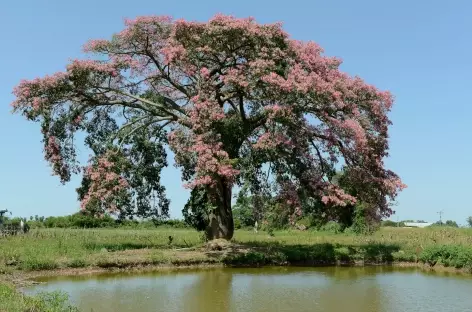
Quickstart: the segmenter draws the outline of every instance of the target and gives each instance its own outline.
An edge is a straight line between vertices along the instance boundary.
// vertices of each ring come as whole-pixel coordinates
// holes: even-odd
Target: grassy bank
[[[53,229],[34,230],[26,235],[0,238],[0,272],[51,270],[65,268],[85,268],[89,267],[110,268],[122,268],[152,265],[185,265],[208,264],[241,265],[298,265],[315,265],[343,263],[357,263],[420,262],[432,266],[439,265],[458,268],[472,268],[472,241],[472,229],[443,228],[424,229],[404,228],[384,228],[370,236],[358,236],[350,234],[337,234],[322,232],[279,231],[272,237],[262,232],[236,231],[232,245],[209,248],[202,241],[199,233],[186,229],[159,228],[150,230],[103,229],[91,230]]]

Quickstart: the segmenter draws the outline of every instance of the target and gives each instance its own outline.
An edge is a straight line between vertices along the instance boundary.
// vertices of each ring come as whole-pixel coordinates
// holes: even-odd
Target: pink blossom
[[[105,48],[109,45],[109,41],[107,40],[100,39],[96,40],[91,40],[86,43],[83,47],[83,51],[86,52],[90,52],[99,51]]]
[[[209,72],[208,68],[204,67],[200,69],[200,74],[201,74],[203,78],[208,79],[210,75],[210,70]]]
[[[96,160],[96,162],[92,163],[84,170],[86,175],[91,181],[88,192],[84,197],[81,204],[82,209],[86,209],[89,202],[93,199],[97,200],[110,212],[118,211],[115,203],[116,197],[125,192],[126,192],[129,187],[128,181],[118,173],[121,169],[118,164],[113,161],[113,159],[120,156],[114,151],[109,151],[105,154]]]

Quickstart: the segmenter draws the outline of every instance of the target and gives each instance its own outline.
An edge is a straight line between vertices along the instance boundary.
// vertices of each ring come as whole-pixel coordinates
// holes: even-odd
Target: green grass
[[[35,296],[26,296],[17,291],[14,287],[7,284],[0,284],[0,312],[22,312],[26,311],[31,312],[55,312],[78,311],[78,310],[68,304],[68,295],[59,292],[47,293],[41,293]]]
[[[276,231],[273,238],[265,233],[240,230],[235,233],[234,241],[239,249],[217,253],[205,252],[202,247],[201,235],[195,231],[187,229],[157,228],[136,230],[130,229],[36,229],[25,235],[0,238],[0,274],[13,270],[35,271],[62,268],[80,268],[94,266],[105,268],[123,268],[141,265],[188,265],[202,263],[219,263],[231,265],[297,264],[314,265],[357,262],[380,263],[395,261],[414,262],[419,261],[433,266],[437,264],[460,268],[472,268],[472,237],[472,229],[440,228],[417,229],[413,228],[383,228],[372,235],[364,236],[308,231]],[[169,236],[173,236],[172,243],[169,242]]]

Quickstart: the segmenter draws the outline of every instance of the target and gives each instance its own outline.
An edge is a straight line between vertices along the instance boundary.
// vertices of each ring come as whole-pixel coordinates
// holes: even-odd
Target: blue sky
[[[342,57],[344,61],[342,69],[394,94],[397,100],[390,116],[394,124],[391,128],[390,158],[385,163],[398,174],[409,187],[399,196],[394,219],[423,219],[429,221],[438,220],[438,210],[444,210],[444,218],[464,223],[467,216],[472,215],[471,202],[468,196],[472,186],[472,144],[469,138],[471,126],[472,41],[470,37],[472,29],[472,1],[376,1],[372,0],[288,1],[213,1],[89,0],[72,1],[54,0],[2,0],[0,4],[0,31],[2,43],[0,50],[0,208],[10,209],[18,216],[68,214],[78,210],[75,189],[79,182],[78,177],[63,187],[43,159],[39,125],[25,121],[21,116],[10,114],[11,90],[23,78],[33,78],[64,69],[69,59],[80,57],[82,44],[93,38],[108,38],[123,27],[123,18],[154,14],[194,20],[205,20],[217,13],[233,14],[239,17],[253,16],[260,22],[283,22],[286,30],[296,39],[317,41],[325,50],[327,55]],[[179,171],[171,167],[163,174],[171,201],[171,215],[179,218],[188,194],[181,186]]]

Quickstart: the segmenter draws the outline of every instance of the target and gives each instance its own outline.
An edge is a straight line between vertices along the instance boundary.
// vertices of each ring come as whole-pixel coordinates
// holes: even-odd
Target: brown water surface
[[[453,274],[426,273],[416,269],[404,269],[388,267],[328,267],[324,268],[262,268],[240,269],[217,269],[193,271],[163,272],[140,274],[108,274],[92,276],[54,277],[46,279],[47,283],[27,289],[28,293],[59,290],[67,292],[70,296],[71,301],[83,311],[119,312],[126,311],[191,311],[220,312],[231,311],[246,312],[301,311],[397,312],[403,311],[444,312],[472,311],[472,278]]]

